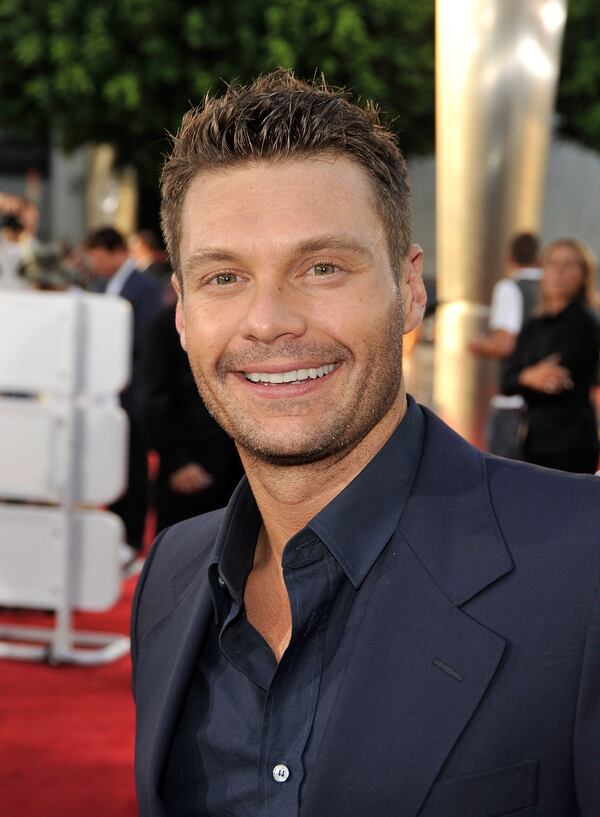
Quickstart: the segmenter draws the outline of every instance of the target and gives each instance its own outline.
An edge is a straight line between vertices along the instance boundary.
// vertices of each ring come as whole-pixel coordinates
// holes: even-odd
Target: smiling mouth
[[[266,385],[287,384],[322,378],[331,373],[336,368],[334,363],[323,365],[317,368],[309,368],[279,372],[264,373],[262,372],[243,372],[244,377],[251,382],[256,383],[262,383]]]

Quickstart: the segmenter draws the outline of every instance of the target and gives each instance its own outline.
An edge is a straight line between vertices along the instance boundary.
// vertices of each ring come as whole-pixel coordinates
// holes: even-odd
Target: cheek
[[[583,277],[579,271],[570,276],[570,291],[574,294],[578,293],[582,289],[583,285]]]
[[[391,322],[397,319],[401,310],[401,299],[394,287],[362,286],[344,296],[323,304],[322,308],[312,310],[311,314],[313,325],[318,323],[348,342],[364,337],[369,337],[380,334],[388,328]]]
[[[325,310],[320,314],[316,311],[312,313],[311,320],[313,326],[321,326],[325,331],[348,341],[358,334],[361,334],[360,329],[364,331],[369,322],[369,317],[367,312],[356,304],[352,302],[346,304],[340,308]]]
[[[368,304],[364,307],[353,311],[346,323],[345,339],[350,347],[355,349],[356,353],[369,358],[380,353],[390,345],[394,345],[401,336],[404,323],[402,311],[402,305],[400,301],[390,301],[384,304]]]
[[[230,333],[227,327],[227,322],[217,318],[215,314],[205,309],[187,308],[184,313],[185,337],[185,346],[186,350],[195,363],[205,370],[212,368],[216,364],[223,353],[228,347],[230,340]]]

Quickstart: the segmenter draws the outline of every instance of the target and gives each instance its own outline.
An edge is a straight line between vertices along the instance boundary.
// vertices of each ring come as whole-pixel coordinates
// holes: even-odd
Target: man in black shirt
[[[178,290],[177,326],[206,406],[236,442],[246,473],[227,507],[169,528],[156,540],[139,583],[133,609],[132,646],[137,713],[136,776],[141,817],[204,815],[265,815],[315,817],[489,817],[512,813],[550,817],[598,814],[600,781],[594,759],[600,751],[600,643],[598,515],[600,484],[494,458],[475,450],[405,394],[401,366],[402,337],[420,322],[425,303],[419,247],[410,242],[408,181],[403,157],[373,110],[363,111],[338,94],[277,71],[248,87],[235,87],[186,116],[162,175],[163,225]]]

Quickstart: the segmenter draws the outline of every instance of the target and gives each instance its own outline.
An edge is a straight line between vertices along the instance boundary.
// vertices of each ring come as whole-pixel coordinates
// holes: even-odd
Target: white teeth
[[[276,384],[296,382],[300,382],[309,379],[321,378],[330,373],[334,370],[336,364],[327,364],[320,367],[285,371],[287,372],[267,373],[256,372],[248,373],[244,373],[246,378],[253,383]]]

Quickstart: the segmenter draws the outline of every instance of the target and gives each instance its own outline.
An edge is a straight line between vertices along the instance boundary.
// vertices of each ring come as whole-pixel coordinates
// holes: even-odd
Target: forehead
[[[567,245],[559,245],[550,249],[547,254],[546,259],[548,261],[581,265],[580,255],[576,249]]]
[[[201,247],[236,245],[245,250],[258,244],[282,247],[289,243],[309,240],[320,233],[337,234],[362,240],[379,241],[384,240],[384,227],[376,206],[375,191],[367,173],[359,164],[345,157],[323,155],[318,157],[275,161],[258,161],[217,171],[203,172],[194,179],[184,199],[181,229],[181,261]]]

